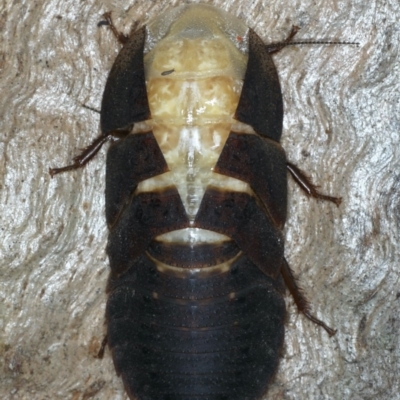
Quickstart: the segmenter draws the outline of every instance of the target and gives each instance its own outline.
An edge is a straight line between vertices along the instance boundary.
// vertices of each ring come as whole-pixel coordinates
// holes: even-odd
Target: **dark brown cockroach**
[[[117,372],[121,376],[130,398],[144,400],[190,399],[231,400],[258,399],[264,394],[277,368],[284,337],[285,306],[283,297],[287,286],[301,312],[332,335],[335,331],[310,314],[308,303],[298,287],[284,255],[283,227],[286,219],[287,199],[287,170],[308,195],[340,204],[340,199],[320,194],[302,171],[286,160],[285,153],[279,143],[282,131],[283,109],[281,91],[277,73],[270,54],[290,44],[296,28],[285,42],[265,45],[254,31],[235,18],[210,6],[197,4],[175,8],[133,33],[129,38],[117,32],[108,13],[107,22],[123,46],[110,72],[103,95],[101,111],[101,135],[68,166],[49,170],[52,175],[81,167],[91,159],[106,141],[112,142],[107,155],[106,184],[106,218],[110,233],[107,248],[111,268],[106,316],[108,329],[107,338]]]

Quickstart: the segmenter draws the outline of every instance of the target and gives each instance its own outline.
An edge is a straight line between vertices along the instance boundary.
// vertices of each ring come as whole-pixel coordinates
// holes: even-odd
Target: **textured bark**
[[[285,39],[293,24],[301,27],[296,39],[322,39],[359,41],[361,46],[290,46],[274,56],[282,87],[285,113],[282,143],[290,160],[308,172],[323,191],[343,197],[342,206],[307,199],[289,179],[289,212],[286,227],[286,255],[308,297],[317,316],[339,331],[333,338],[298,314],[289,295],[285,345],[279,370],[268,395],[268,399],[398,399],[400,366],[399,274],[400,186],[400,86],[398,21],[400,17],[400,6],[397,0],[311,1],[258,1],[223,0],[210,2],[242,18],[267,42]],[[0,155],[0,225],[2,236],[0,247],[0,356],[2,372],[0,376],[0,399],[126,399],[121,379],[117,377],[108,351],[102,361],[94,358],[104,334],[105,290],[109,269],[105,251],[107,234],[104,209],[105,149],[84,169],[50,178],[47,168],[65,165],[99,134],[99,115],[82,107],[82,103],[99,109],[106,78],[120,46],[107,28],[96,26],[104,12],[112,10],[116,25],[128,33],[134,20],[145,22],[180,1],[125,1],[123,8],[117,8],[117,2],[44,0],[33,2],[14,2],[7,0],[0,6],[1,45],[0,50]]]

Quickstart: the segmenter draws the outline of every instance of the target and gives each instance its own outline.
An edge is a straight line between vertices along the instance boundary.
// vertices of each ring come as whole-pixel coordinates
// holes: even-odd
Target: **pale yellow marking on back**
[[[134,127],[133,133],[139,133],[151,128],[168,165],[169,172],[139,183],[137,193],[147,191],[156,191],[172,185],[176,186],[190,221],[193,223],[207,187],[214,186],[222,190],[252,193],[250,185],[237,179],[212,172],[233,127],[238,125],[234,117],[239,101],[248,59],[247,51],[240,46],[237,37],[246,40],[248,29],[237,19],[206,5],[194,5],[178,9],[175,19],[159,19],[149,26],[144,61],[148,99],[152,119]],[[253,133],[249,127],[248,132]]]
[[[244,192],[253,195],[250,185],[238,179],[212,172],[224,146],[230,131],[231,124],[226,123],[206,124],[200,126],[159,124],[152,122],[153,133],[168,165],[170,171],[138,183],[137,193],[155,191],[174,185],[176,186],[189,218],[193,222],[198,210],[206,188],[212,186],[229,191]],[[147,130],[151,125],[147,122],[140,125],[141,129]]]
[[[165,173],[143,181],[139,183],[136,190],[136,194],[143,192],[154,192],[174,185],[177,189],[182,201],[189,219],[189,221],[193,222],[199,209],[204,193],[207,187],[211,187],[218,188],[225,191],[229,191],[247,193],[253,195],[250,185],[238,179],[215,173],[210,170],[202,171],[204,172],[189,174],[185,168],[177,168],[172,171]]]
[[[194,79],[195,78],[178,79],[172,75],[164,77],[151,78],[147,83],[147,89],[148,97],[152,118],[157,122],[168,124],[183,125],[200,125],[210,123],[214,123],[227,122],[231,124],[234,122],[233,116],[237,106],[243,82],[228,76],[216,76]]]
[[[243,134],[256,134],[256,133],[253,128],[250,125],[237,121],[236,120],[234,124],[232,124],[231,129],[234,133],[235,132]]]
[[[227,236],[213,231],[197,228],[185,228],[178,230],[172,231],[155,237],[155,240],[166,243],[183,244],[187,244],[193,246],[204,244],[221,244],[224,242],[232,240]]]
[[[154,262],[157,270],[161,273],[184,279],[187,279],[192,277],[201,278],[207,278],[213,276],[222,274],[228,272],[236,261],[242,254],[240,250],[239,253],[231,259],[225,262],[211,267],[199,268],[183,268],[171,266],[160,261],[151,256],[146,252],[147,257]]]

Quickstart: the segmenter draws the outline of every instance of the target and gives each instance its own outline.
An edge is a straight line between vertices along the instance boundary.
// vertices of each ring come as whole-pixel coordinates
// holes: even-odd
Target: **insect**
[[[94,157],[104,143],[111,142],[107,156],[106,181],[106,218],[109,230],[107,250],[111,268],[106,315],[108,330],[107,339],[117,371],[131,399],[180,399],[251,400],[263,397],[277,368],[284,337],[285,304],[283,298],[286,286],[292,295],[301,313],[332,335],[336,332],[310,313],[308,302],[298,286],[284,255],[284,240],[282,232],[286,218],[288,171],[308,195],[340,205],[340,199],[320,193],[304,172],[288,161],[279,143],[282,131],[283,109],[280,85],[271,55],[290,43],[297,30],[293,29],[287,41],[265,45],[255,32],[234,17],[209,5],[193,4],[174,8],[127,37],[117,31],[112,23],[110,14],[106,14],[107,23],[123,46],[108,77],[101,106],[101,135],[66,167],[50,169],[51,175],[81,167]]]

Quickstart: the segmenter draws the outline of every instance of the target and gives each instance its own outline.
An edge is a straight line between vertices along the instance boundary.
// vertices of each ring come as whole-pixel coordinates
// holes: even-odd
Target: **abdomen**
[[[236,400],[255,399],[261,396],[275,371],[283,339],[283,318],[285,309],[282,297],[276,290],[274,282],[268,278],[252,263],[244,255],[240,255],[225,272],[212,274],[211,268],[191,272],[186,276],[180,275],[180,271],[159,271],[154,261],[149,256],[145,255],[136,260],[134,266],[115,283],[116,287],[110,296],[107,308],[109,344],[113,352],[114,363],[124,382],[126,388],[131,397],[144,400],[191,399]]]

